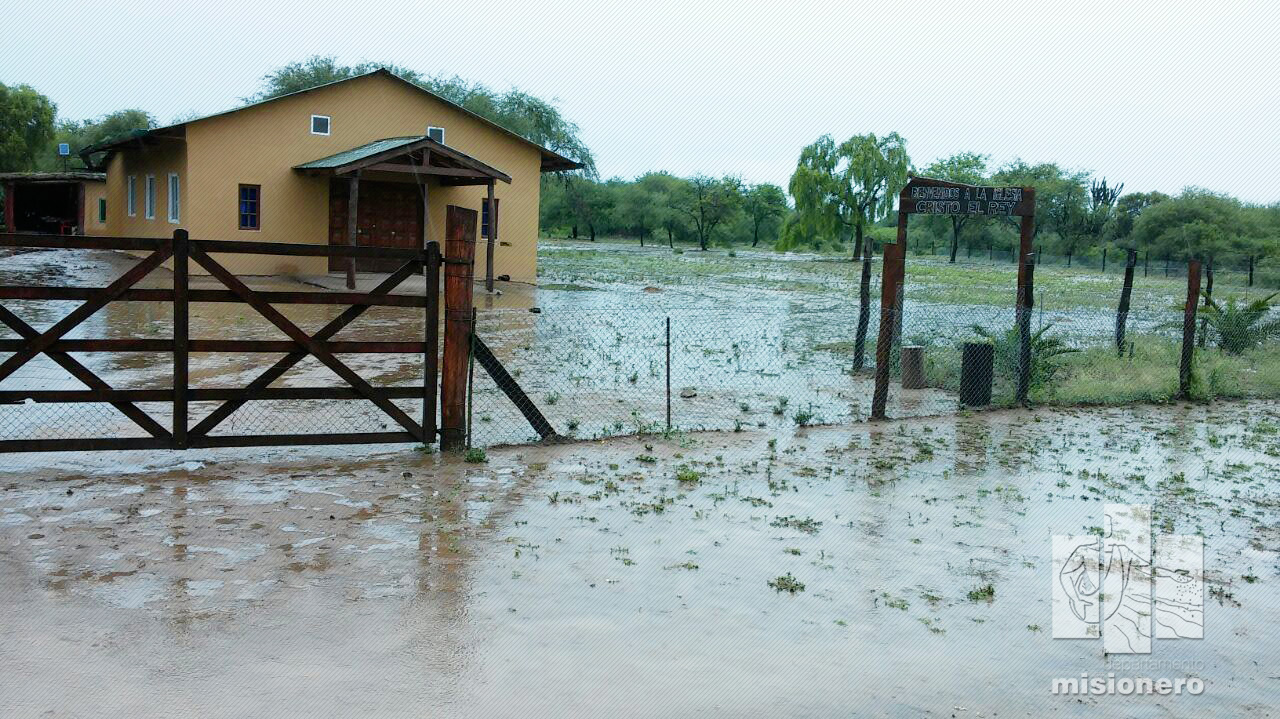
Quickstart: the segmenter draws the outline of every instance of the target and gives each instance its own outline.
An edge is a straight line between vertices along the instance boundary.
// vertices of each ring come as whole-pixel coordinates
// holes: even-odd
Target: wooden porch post
[[[494,289],[494,268],[495,248],[497,232],[497,211],[495,199],[495,180],[490,180],[488,184],[488,193],[487,197],[489,221],[488,225],[486,253],[486,291],[492,293]]]
[[[85,186],[83,181],[76,184],[77,198],[77,223],[75,235],[86,235],[85,228]]]
[[[348,212],[347,223],[348,244],[353,247],[357,246],[358,220],[358,207],[360,172],[356,172],[349,180]],[[356,285],[355,276],[355,258],[351,257],[347,259],[346,284],[347,289],[355,289]]]
[[[17,233],[15,225],[16,187],[13,182],[5,183],[4,223],[5,222],[6,233]]]

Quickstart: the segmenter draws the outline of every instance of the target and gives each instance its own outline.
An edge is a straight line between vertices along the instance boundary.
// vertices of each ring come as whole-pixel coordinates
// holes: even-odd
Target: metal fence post
[[[477,310],[473,307],[471,313],[471,320],[468,349],[467,405],[466,424],[466,448],[470,449],[472,444],[474,381],[474,370]]]
[[[669,431],[672,427],[671,394],[671,320],[669,315],[665,320],[666,384],[666,426]]]

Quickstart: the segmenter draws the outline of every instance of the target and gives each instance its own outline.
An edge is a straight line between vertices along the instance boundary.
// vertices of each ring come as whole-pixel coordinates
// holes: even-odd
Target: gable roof
[[[425,175],[438,174],[451,174],[461,178],[474,178],[470,181],[460,179],[456,181],[465,184],[478,184],[499,180],[511,184],[512,178],[500,170],[425,136],[413,136],[381,139],[322,158],[294,166],[293,169],[314,174],[341,174],[369,167],[378,170],[395,170]],[[418,152],[423,165],[415,165],[411,154]],[[410,163],[392,163],[395,158],[408,158]]]
[[[538,150],[541,156],[541,172],[580,169],[582,164],[536,143],[466,108],[401,77],[383,67],[370,72],[318,85],[254,102],[235,108],[150,130],[137,130],[81,149],[78,154],[83,158],[91,154],[113,150],[134,141],[150,138],[177,130],[185,131],[185,125],[231,114],[286,98],[310,93],[340,84],[377,76],[385,76],[405,85],[494,129]]]

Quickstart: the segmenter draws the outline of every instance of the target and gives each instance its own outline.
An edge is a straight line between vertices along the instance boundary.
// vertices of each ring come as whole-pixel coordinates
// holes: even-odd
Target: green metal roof
[[[295,169],[322,169],[338,167],[363,159],[370,156],[423,140],[422,136],[404,137],[388,138],[379,140],[319,159],[295,166]]]

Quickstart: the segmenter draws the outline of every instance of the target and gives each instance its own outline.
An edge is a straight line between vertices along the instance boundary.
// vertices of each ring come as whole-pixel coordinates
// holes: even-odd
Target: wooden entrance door
[[[417,249],[423,246],[422,218],[423,214],[421,190],[416,184],[360,180],[357,220],[357,246]],[[329,231],[331,245],[348,245],[348,222],[347,217],[349,189],[346,180],[334,180],[330,188]],[[362,272],[392,272],[404,263],[400,259],[356,259],[356,270]],[[345,271],[345,259],[330,258],[329,271]]]

